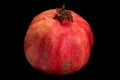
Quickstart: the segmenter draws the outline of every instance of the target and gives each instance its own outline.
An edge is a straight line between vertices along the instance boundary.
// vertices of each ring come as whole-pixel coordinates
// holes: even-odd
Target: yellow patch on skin
[[[26,57],[29,63],[33,66],[35,66],[37,62],[37,60],[39,56],[39,55],[36,50],[35,48],[36,47],[32,45],[33,46],[29,47],[28,51],[27,49],[25,53],[26,53]]]
[[[38,34],[38,37],[41,37],[45,35],[43,34],[50,32],[51,31],[51,27],[47,25],[49,25],[49,23],[47,17],[42,18],[40,21],[39,21],[29,26],[31,27],[29,28],[27,33],[28,35],[27,36],[31,38],[32,38],[36,35],[34,34]]]
[[[45,17],[50,18],[54,17],[54,16],[56,13],[56,9],[49,9],[51,10],[44,11],[35,16],[32,21],[31,24],[33,24],[40,20],[40,19]]]
[[[35,65],[36,64],[34,63],[38,61],[35,61],[37,59],[38,55],[37,54],[37,50],[35,50],[36,46],[35,48],[35,44],[38,44],[34,42],[36,42],[36,40],[38,40],[42,39],[43,35],[44,37],[46,33],[50,33],[51,29],[50,30],[50,26],[47,25],[49,25],[47,19],[45,18],[41,19],[43,20],[38,21],[38,22],[31,25],[30,26],[27,32],[27,34],[25,40],[27,40],[28,44],[27,43],[27,48],[25,54],[26,52],[26,56],[29,62],[33,64],[31,65]]]

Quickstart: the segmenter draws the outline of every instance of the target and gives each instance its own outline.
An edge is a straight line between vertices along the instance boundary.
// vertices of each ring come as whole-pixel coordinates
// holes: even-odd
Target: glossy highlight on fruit
[[[41,72],[49,74],[62,75],[72,74],[83,68],[87,63],[89,59],[91,50],[94,42],[94,39],[92,31],[90,26],[88,22],[79,15],[71,10],[66,10],[64,5],[62,8],[53,9],[47,10],[41,13],[34,17],[30,25],[29,26],[25,36],[24,43],[24,50],[26,58],[31,65],[33,67]]]

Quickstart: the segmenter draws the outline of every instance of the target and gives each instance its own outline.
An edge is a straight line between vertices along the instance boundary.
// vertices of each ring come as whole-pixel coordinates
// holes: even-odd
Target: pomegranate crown
[[[61,25],[66,18],[69,22],[73,22],[73,18],[71,14],[70,10],[66,10],[65,7],[65,5],[63,5],[62,8],[56,8],[56,12],[57,12],[53,18],[54,19],[58,20],[60,23]]]

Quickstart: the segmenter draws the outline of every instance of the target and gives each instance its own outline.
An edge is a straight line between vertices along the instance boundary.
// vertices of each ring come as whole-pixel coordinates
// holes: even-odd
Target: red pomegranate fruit
[[[93,34],[90,26],[88,22],[81,17],[81,16],[74,12],[70,10],[66,10],[64,5],[62,8],[53,9],[47,10],[41,13],[34,18],[28,28],[24,41],[24,49],[25,55],[28,61],[35,69],[40,71],[44,73],[50,74],[61,75],[65,75],[74,73],[81,69],[86,65],[88,61],[90,56],[90,52],[92,48],[94,40]]]

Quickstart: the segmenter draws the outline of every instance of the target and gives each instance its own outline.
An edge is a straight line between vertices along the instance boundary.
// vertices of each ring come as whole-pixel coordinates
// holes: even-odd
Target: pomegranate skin
[[[61,25],[59,21],[54,19],[54,17],[56,13],[56,9],[51,9],[43,12],[34,17],[27,31],[24,41],[24,50],[26,58],[31,65],[33,67],[41,72],[49,74],[62,75],[72,74],[81,69],[86,65],[88,61],[90,56],[90,52],[92,48],[94,41],[94,39],[92,31],[90,26],[88,22],[81,17],[81,16],[70,10],[73,20],[73,22],[66,22],[64,19],[64,21]]]

